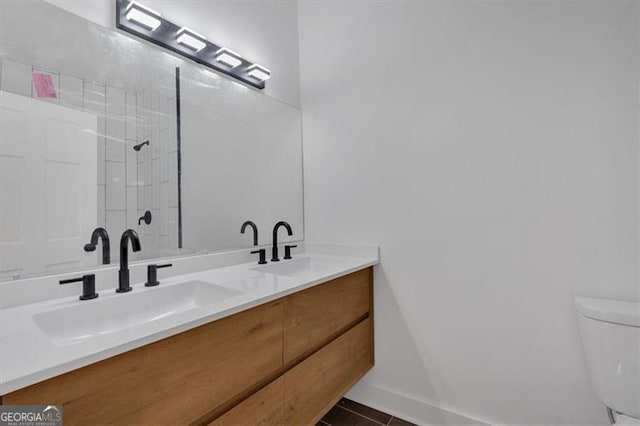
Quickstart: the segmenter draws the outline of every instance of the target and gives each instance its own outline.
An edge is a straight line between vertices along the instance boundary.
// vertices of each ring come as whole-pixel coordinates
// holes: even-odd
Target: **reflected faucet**
[[[254,222],[250,221],[246,221],[242,224],[241,231],[240,231],[243,235],[245,232],[245,230],[247,226],[251,226],[253,229],[253,245],[256,246],[258,245],[258,231],[257,227]]]
[[[98,238],[100,238],[102,242],[102,264],[110,264],[110,242],[108,233],[105,228],[99,227],[93,231],[91,236],[90,243],[84,246],[84,250],[87,252],[91,252],[95,251],[98,243]]]
[[[272,257],[270,261],[275,262],[279,261],[278,255],[277,238],[277,233],[280,227],[284,226],[287,230],[289,237],[293,234],[291,226],[285,221],[281,221],[276,223],[273,229],[273,238]]]
[[[122,293],[131,291],[128,263],[128,242],[131,241],[132,251],[137,252],[141,250],[141,246],[139,238],[136,232],[131,229],[127,229],[122,235],[120,243],[120,259],[119,282],[118,288],[115,292]]]

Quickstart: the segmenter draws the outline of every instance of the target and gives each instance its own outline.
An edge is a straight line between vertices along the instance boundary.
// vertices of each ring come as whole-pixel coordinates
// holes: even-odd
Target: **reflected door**
[[[0,92],[0,220],[1,224],[0,245],[0,277],[4,280],[27,275],[48,273],[96,264],[96,253],[87,253],[83,249],[97,223],[97,115],[79,111],[5,92]]]

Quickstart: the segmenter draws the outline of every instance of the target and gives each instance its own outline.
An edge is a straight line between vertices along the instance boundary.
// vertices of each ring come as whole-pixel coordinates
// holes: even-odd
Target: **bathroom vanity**
[[[373,364],[372,266],[378,263],[378,248],[350,248],[310,244],[304,239],[301,110],[289,103],[244,86],[181,55],[173,55],[116,29],[97,25],[46,2],[8,2],[2,6],[3,54],[0,60],[0,109],[7,118],[0,143],[0,157],[11,179],[2,179],[3,238],[0,244],[0,394],[3,404],[61,404],[64,424],[314,424]],[[33,88],[37,81],[50,83],[52,93],[43,95]],[[253,239],[243,231],[251,223]]]
[[[349,257],[306,253],[292,260],[261,266],[251,263],[213,269],[166,279],[155,289],[134,284],[134,291],[125,294],[103,291],[98,299],[87,301],[68,298],[2,310],[2,322],[17,321],[36,325],[22,330],[24,336],[4,336],[2,375],[2,404],[62,404],[65,424],[121,423],[126,424],[315,424],[374,364],[373,335],[373,266],[378,257]],[[105,323],[102,306],[117,316],[112,307],[132,299],[132,306],[125,305],[120,314],[126,316],[137,306],[138,322],[126,317],[120,330],[116,317]],[[85,325],[75,327],[66,322],[66,315],[82,323],[85,316]],[[180,299],[182,293],[195,294],[192,303]],[[22,343],[24,350],[7,350]],[[41,338],[40,342],[28,343],[31,338]],[[174,307],[168,299],[178,300]]]

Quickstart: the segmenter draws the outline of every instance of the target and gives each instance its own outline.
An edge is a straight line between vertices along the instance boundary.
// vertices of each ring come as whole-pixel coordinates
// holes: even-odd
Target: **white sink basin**
[[[80,302],[73,306],[36,314],[32,316],[35,323],[57,346],[64,346],[80,342],[86,339],[100,335],[104,335],[130,328],[151,323],[167,317],[195,309],[241,294],[241,292],[201,281],[189,281],[184,283],[163,287],[159,287],[140,292],[133,292],[88,302]]]
[[[294,277],[310,276],[316,274],[324,274],[333,270],[337,270],[343,267],[343,263],[340,259],[336,259],[321,257],[311,256],[307,257],[295,258],[291,260],[285,260],[278,263],[272,263],[268,265],[251,268],[254,270],[272,274]]]

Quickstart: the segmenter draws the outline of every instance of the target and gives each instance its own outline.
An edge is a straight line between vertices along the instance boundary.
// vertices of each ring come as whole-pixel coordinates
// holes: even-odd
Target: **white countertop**
[[[295,256],[293,260],[265,265],[261,268],[254,262],[216,268],[162,279],[158,287],[145,287],[141,282],[133,285],[133,291],[120,294],[114,292],[117,283],[113,283],[112,290],[99,290],[100,297],[87,301],[78,301],[78,295],[1,309],[0,314],[0,394],[5,394],[61,374],[234,314],[378,263],[377,249],[365,248],[361,251],[351,248],[347,250],[335,250],[333,255],[322,249],[319,253],[307,252]],[[174,310],[156,315],[162,306],[154,307],[154,316],[134,324],[86,331],[87,327],[79,338],[68,340],[57,338],[50,328],[56,325],[39,323],[33,319],[53,311],[60,312],[66,309],[77,309],[72,312],[87,312],[101,303],[105,306],[119,306],[131,310],[147,308],[137,305],[147,299],[152,303],[159,289],[176,295],[181,285],[195,282],[212,284],[231,295],[221,300],[199,300],[195,307],[192,303],[184,311]],[[289,266],[296,267],[296,274],[274,273],[272,265],[278,265],[285,272]],[[82,315],[74,319],[82,327]],[[101,318],[103,327],[111,318]],[[113,312],[114,318],[123,313]]]

